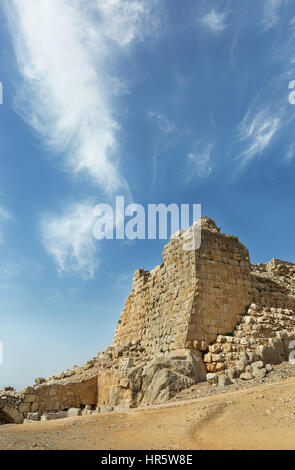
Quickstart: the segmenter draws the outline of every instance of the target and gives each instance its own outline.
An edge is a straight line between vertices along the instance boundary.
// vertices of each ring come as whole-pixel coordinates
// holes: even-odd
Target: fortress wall
[[[95,405],[97,400],[97,381],[96,377],[92,377],[92,378],[78,382],[61,383],[43,384],[35,388],[35,399],[38,404],[38,410],[43,412],[64,410],[73,407],[79,408],[82,405]]]
[[[187,338],[187,347],[197,347],[194,341],[198,339],[198,349],[206,349],[206,344],[216,340],[217,335],[231,332],[239,321],[251,302],[250,289],[250,267],[248,250],[239,242],[238,238],[207,229],[203,229],[200,249],[195,252],[197,285]]]
[[[218,334],[225,334],[232,331],[252,301],[249,256],[248,250],[239,242],[238,238],[219,233],[219,228],[209,219],[209,224],[202,226],[202,240],[199,250],[184,251],[181,238],[173,239],[166,245],[163,254],[163,263],[150,271],[139,270],[135,272],[132,289],[118,324],[113,341],[115,347],[125,346],[131,342],[138,342],[148,355],[186,347],[190,349],[207,349],[209,343],[215,341]]]
[[[112,346],[125,346],[132,342],[138,342],[147,355],[151,356],[159,352],[165,352],[176,349],[183,348],[185,344],[195,290],[196,277],[195,272],[195,251],[183,251],[181,239],[173,239],[164,247],[163,258],[163,263],[150,271],[139,270],[134,273],[132,291],[127,300],[116,330]]]
[[[251,294],[253,303],[267,307],[281,308],[286,309],[290,309],[295,310],[295,296],[291,294],[289,290],[285,287],[281,285],[277,282],[271,279],[264,277],[258,276],[252,273],[251,278]]]

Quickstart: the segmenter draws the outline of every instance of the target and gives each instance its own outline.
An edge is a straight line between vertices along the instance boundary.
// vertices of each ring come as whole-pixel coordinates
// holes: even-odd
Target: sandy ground
[[[224,449],[295,449],[295,378],[293,377],[275,384],[267,384],[243,390],[203,397],[198,399],[164,405],[98,415],[19,425],[5,425],[0,427],[0,449],[103,449],[107,450],[120,449]]]

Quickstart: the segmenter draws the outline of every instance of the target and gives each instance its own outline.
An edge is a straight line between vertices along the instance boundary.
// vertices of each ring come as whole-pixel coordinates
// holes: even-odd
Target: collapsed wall
[[[141,269],[135,272],[131,292],[127,300],[116,329],[112,345],[79,368],[75,367],[49,379],[36,379],[36,384],[19,392],[7,389],[0,392],[0,422],[21,422],[24,418],[39,419],[43,412],[44,419],[72,415],[74,406],[77,412],[90,413],[165,401],[175,393],[194,384],[206,380],[207,371],[215,376],[209,380],[217,382],[216,373],[224,384],[240,377],[244,379],[265,375],[271,364],[276,364],[289,358],[289,342],[295,338],[295,264],[275,259],[263,264],[251,265],[248,250],[236,237],[221,233],[219,227],[210,219],[204,216],[201,220],[201,243],[198,249],[183,249],[193,229],[175,234],[164,248],[162,264],[149,271]]]

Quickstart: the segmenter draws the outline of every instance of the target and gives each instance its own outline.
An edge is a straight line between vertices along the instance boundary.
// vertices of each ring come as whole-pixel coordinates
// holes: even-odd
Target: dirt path
[[[168,405],[79,418],[18,425],[6,425],[0,427],[0,449],[160,449],[295,449],[295,378],[293,377],[279,383],[262,385],[245,390],[204,397],[191,401]]]

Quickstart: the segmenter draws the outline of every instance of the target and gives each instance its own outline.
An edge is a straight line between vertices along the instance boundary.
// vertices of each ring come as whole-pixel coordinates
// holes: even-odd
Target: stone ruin
[[[112,345],[82,366],[67,370],[56,376],[36,379],[35,384],[19,391],[6,386],[0,393],[0,423],[44,420],[109,411],[166,401],[177,392],[207,379],[208,383],[230,384],[239,378],[246,380],[254,377],[263,378],[271,369],[273,365],[288,359],[290,342],[295,339],[295,264],[275,259],[265,264],[251,265],[247,248],[234,236],[223,234],[211,219],[203,217],[201,221],[201,247],[194,250],[183,250],[183,244],[192,228],[185,232],[181,231],[172,237],[164,248],[162,264],[149,271],[141,269],[135,272],[131,292],[127,300],[116,329]]]

